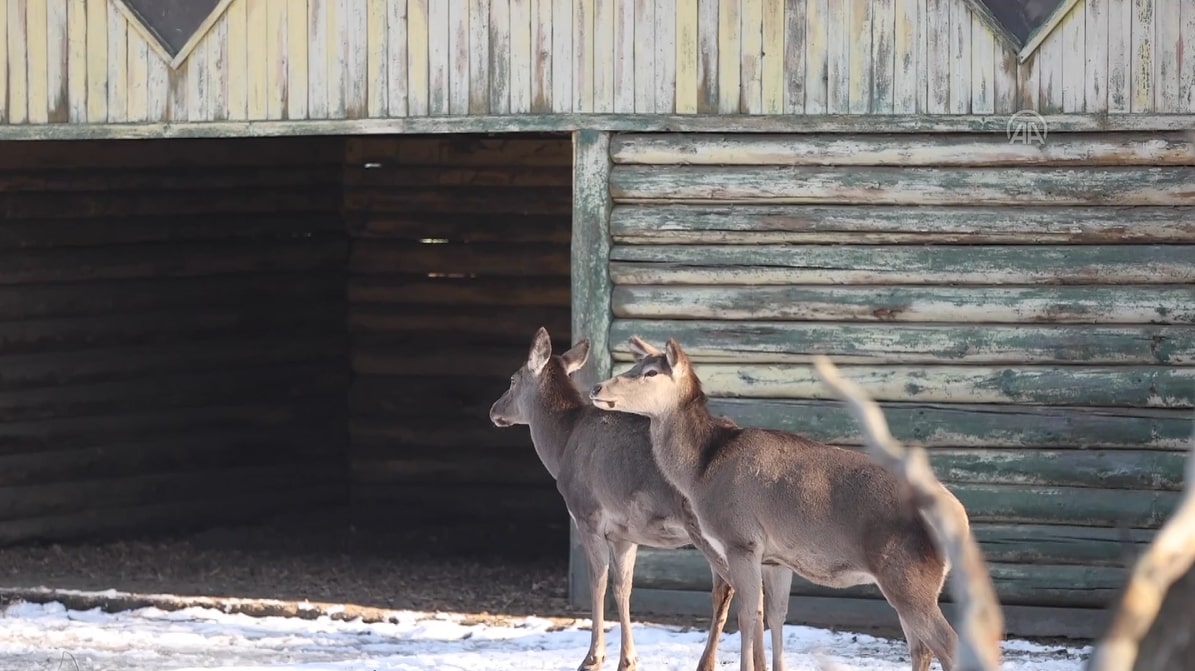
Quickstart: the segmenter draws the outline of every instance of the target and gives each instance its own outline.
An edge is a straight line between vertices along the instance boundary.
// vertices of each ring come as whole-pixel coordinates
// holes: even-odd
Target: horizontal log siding
[[[344,266],[349,248],[339,216],[342,142],[316,139],[253,141],[202,140],[12,144],[0,155],[0,465],[0,543],[139,532],[251,518],[269,512],[345,502],[347,346]]]
[[[1012,146],[1002,138],[961,135],[843,136],[617,135],[611,143],[612,326],[609,340],[616,373],[631,366],[627,337],[636,333],[658,343],[675,335],[693,356],[715,410],[747,425],[786,429],[850,448],[862,444],[857,425],[827,391],[812,370],[812,356],[827,353],[883,405],[895,436],[927,445],[936,472],[968,508],[1002,602],[1018,606],[1104,607],[1124,579],[1124,535],[1144,543],[1177,503],[1195,398],[1195,151],[1181,134],[1053,134],[1044,146]],[[709,572],[694,550],[640,552],[635,584],[647,590],[708,590]],[[879,599],[873,587],[834,591],[797,579],[794,596]]]
[[[534,452],[526,427],[495,428],[488,419],[489,406],[507,389],[510,375],[525,361],[533,330],[542,325],[549,329],[557,347],[568,347],[570,336],[571,143],[568,137],[493,139],[477,136],[408,138],[362,138],[348,140],[345,186],[346,215],[352,240],[349,289],[353,380],[351,396],[351,455],[354,510],[359,523],[393,522],[396,509],[409,508],[422,520],[466,521],[481,518],[510,523],[566,523],[567,515],[554,484]]]
[[[664,0],[626,1],[624,9],[558,0],[474,2],[450,0],[231,0],[174,68],[154,38],[112,0],[7,0],[0,22],[0,124],[29,125],[334,120],[425,117],[538,116],[550,114],[891,115],[956,114],[1005,118],[1022,109],[1047,114],[1195,114],[1195,3],[1166,0],[1085,0],[1077,3],[1026,60],[973,8],[979,0],[885,0],[860,16],[838,0],[722,0],[713,4]]]

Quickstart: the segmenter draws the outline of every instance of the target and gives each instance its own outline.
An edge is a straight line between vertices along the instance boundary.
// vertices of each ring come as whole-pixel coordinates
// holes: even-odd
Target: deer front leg
[[[767,624],[771,632],[773,671],[785,671],[783,656],[783,628],[788,608],[793,573],[787,566],[767,565],[762,567],[764,602]]]
[[[731,585],[739,596],[738,622],[741,642],[740,671],[764,671],[756,668],[755,659],[757,652],[756,641],[762,637],[763,616],[762,579],[761,558],[758,553],[740,549],[728,553],[728,578]]]
[[[706,644],[698,664],[697,671],[714,671],[716,666],[717,647],[728,617],[729,608],[733,595],[733,591],[728,583],[718,570],[711,565],[711,571],[713,584],[711,624]]]
[[[592,622],[591,641],[587,655],[579,667],[579,671],[597,671],[603,664],[605,653],[604,628],[605,596],[607,591],[610,550],[608,543],[601,535],[587,531],[580,531],[580,541],[586,556],[589,572],[589,579],[591,594]]]
[[[616,541],[612,543],[614,571],[613,592],[619,617],[621,638],[620,645],[619,671],[635,671],[637,664],[637,655],[633,641],[630,614],[630,598],[632,589],[634,565],[637,552],[637,545],[626,541]]]

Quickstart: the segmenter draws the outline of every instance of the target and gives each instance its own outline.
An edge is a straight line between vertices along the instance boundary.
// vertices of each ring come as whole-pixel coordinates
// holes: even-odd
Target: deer
[[[554,479],[579,536],[588,567],[592,614],[591,643],[578,671],[597,671],[604,662],[604,612],[611,557],[613,561],[613,591],[620,627],[619,671],[632,671],[638,666],[630,619],[630,596],[638,545],[672,550],[692,544],[700,550],[705,541],[696,531],[696,520],[682,495],[667,482],[654,461],[648,419],[628,414],[609,414],[593,407],[569,377],[587,363],[591,341],[583,339],[561,355],[553,355],[550,335],[542,326],[534,334],[526,362],[512,374],[509,389],[490,407],[490,421],[497,427],[528,425],[533,446],[544,467]],[[712,589],[712,615],[708,638],[697,671],[715,671],[717,645],[726,622],[733,593],[723,564],[711,563]],[[778,564],[762,568],[762,597],[770,606],[766,625],[775,632],[783,628],[793,573]],[[765,668],[762,646],[764,622],[758,629],[757,667]],[[774,671],[783,671],[779,648],[775,649]],[[706,557],[718,555],[703,550]]]
[[[913,495],[906,483],[862,452],[814,441],[792,432],[740,426],[728,419],[713,416],[693,363],[675,338],[669,338],[663,351],[634,335],[628,341],[638,360],[629,370],[597,383],[587,393],[594,406],[612,414],[631,414],[649,418],[652,453],[665,478],[684,496],[697,520],[697,530],[706,542],[697,549],[715,554],[709,561],[727,566],[726,579],[740,598],[737,616],[742,641],[740,671],[754,671],[755,625],[761,608],[761,563],[778,563],[815,584],[836,588],[875,583],[889,604],[896,610],[909,649],[913,671],[927,671],[935,655],[945,671],[953,671],[957,635],[939,608],[938,599],[951,565],[942,548],[943,535],[926,512],[927,502]],[[955,496],[937,482],[947,515],[957,528],[970,530],[966,511]],[[779,643],[779,633],[773,629],[773,648]]]

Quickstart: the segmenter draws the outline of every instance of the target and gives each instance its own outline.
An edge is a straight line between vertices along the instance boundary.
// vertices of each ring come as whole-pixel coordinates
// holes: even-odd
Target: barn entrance
[[[472,599],[472,607],[518,611],[519,603],[567,596],[568,516],[523,427],[492,428],[486,412],[523,360],[534,328],[547,326],[560,348],[570,342],[571,137],[560,135],[399,136],[50,142],[10,143],[0,157],[4,221],[0,225],[0,355],[5,359],[0,385],[0,560],[8,567],[2,588],[34,587],[331,601],[383,607],[462,608],[440,593]]]

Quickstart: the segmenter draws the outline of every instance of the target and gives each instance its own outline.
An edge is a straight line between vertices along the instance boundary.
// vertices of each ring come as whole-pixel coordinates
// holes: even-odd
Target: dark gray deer
[[[593,386],[589,398],[600,409],[649,417],[653,455],[667,480],[685,496],[697,518],[699,531],[717,558],[728,565],[727,579],[740,596],[738,617],[742,641],[741,671],[752,671],[757,637],[752,635],[760,610],[761,562],[778,562],[814,583],[836,588],[875,583],[897,612],[909,646],[913,671],[926,671],[935,655],[945,671],[951,671],[957,637],[937,604],[949,566],[939,546],[940,536],[904,483],[863,453],[815,442],[789,432],[741,427],[710,414],[702,387],[689,359],[675,339],[669,339],[663,352],[634,336],[629,342],[640,358],[632,369]],[[966,513],[958,499],[941,487],[948,512],[961,530],[969,528]]]
[[[683,497],[663,478],[652,456],[648,419],[634,415],[602,412],[586,401],[569,376],[586,364],[591,343],[584,339],[561,355],[553,356],[548,332],[541,327],[534,336],[527,360],[511,377],[510,388],[491,406],[490,417],[495,426],[528,425],[536,453],[555,481],[579,533],[589,567],[593,624],[590,648],[579,669],[586,671],[598,670],[604,660],[604,622],[605,596],[611,555],[614,563],[613,588],[621,629],[619,671],[633,671],[637,658],[631,631],[629,604],[637,545],[671,549],[704,543]],[[726,567],[711,565],[713,614],[707,642],[697,670],[714,671],[717,644],[726,621],[732,592],[726,580]],[[781,630],[786,613],[792,573],[781,566],[768,566],[763,573],[767,578],[764,597],[771,606],[768,627]],[[762,624],[758,628],[756,654],[759,668],[764,669]],[[783,671],[779,647],[774,652],[777,671]]]

